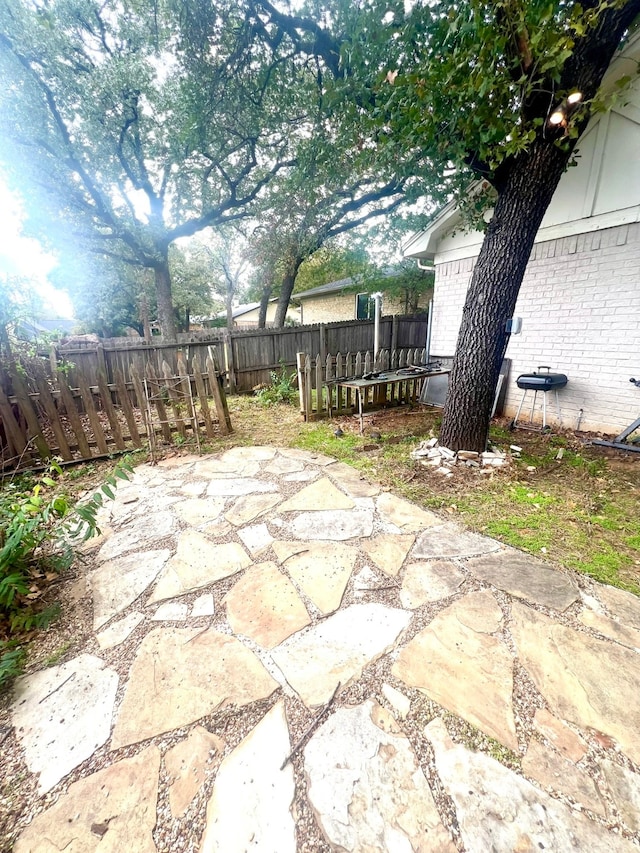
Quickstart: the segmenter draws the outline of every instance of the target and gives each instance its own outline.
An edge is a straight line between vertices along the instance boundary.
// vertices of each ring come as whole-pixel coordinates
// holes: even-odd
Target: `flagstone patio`
[[[640,599],[550,566],[396,497],[329,457],[291,449],[244,447],[207,457],[185,456],[139,467],[102,514],[103,537],[90,550],[86,594],[93,606],[93,634],[73,659],[17,680],[11,716],[22,768],[37,779],[40,803],[30,824],[22,823],[14,853],[125,851],[129,853],[360,851],[470,851],[614,851],[640,851]]]

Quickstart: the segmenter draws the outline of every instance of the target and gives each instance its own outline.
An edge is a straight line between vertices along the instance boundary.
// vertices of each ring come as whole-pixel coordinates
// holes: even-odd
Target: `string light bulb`
[[[578,91],[574,91],[568,95],[567,100],[568,104],[573,106],[581,102],[582,98],[582,93]]]
[[[561,124],[565,119],[565,115],[563,111],[559,109],[557,109],[550,115],[549,120],[549,124],[556,126]]]

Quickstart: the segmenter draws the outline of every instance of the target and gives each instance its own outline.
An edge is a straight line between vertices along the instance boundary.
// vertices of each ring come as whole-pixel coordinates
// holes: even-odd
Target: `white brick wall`
[[[529,262],[515,312],[523,321],[522,334],[512,337],[506,355],[513,360],[506,402],[506,412],[514,414],[522,395],[515,382],[518,374],[531,372],[541,365],[550,365],[553,372],[567,373],[569,383],[559,394],[563,425],[575,428],[581,409],[582,413],[580,429],[617,433],[640,414],[640,390],[628,382],[630,377],[640,378],[640,222],[613,228],[536,244]],[[431,352],[441,356],[454,354],[466,290],[476,258],[467,258],[437,265],[434,298],[434,318]],[[556,422],[554,396],[551,392],[547,397],[548,422]],[[538,419],[541,415],[542,397],[539,393]]]

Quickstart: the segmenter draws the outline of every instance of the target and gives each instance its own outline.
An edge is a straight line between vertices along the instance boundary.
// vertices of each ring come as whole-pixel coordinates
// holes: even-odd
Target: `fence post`
[[[394,314],[392,318],[391,339],[390,346],[390,350],[393,351],[397,348],[398,343],[398,339],[399,319],[397,314]]]
[[[306,358],[305,353],[299,352],[296,355],[296,360],[298,379],[299,402],[300,406],[300,412],[303,416],[306,421],[307,419],[306,415],[305,402],[306,399],[305,394],[304,384],[305,378],[305,362]]]
[[[320,357],[323,363],[325,361],[327,354],[327,326],[322,322],[319,326],[319,339]]]
[[[233,349],[233,340],[231,334],[228,329],[224,329],[224,334],[223,341],[225,364],[225,368],[228,377],[229,391],[231,394],[235,393],[237,384],[236,379],[235,365]]]
[[[211,354],[206,362],[207,371],[209,375],[209,381],[216,407],[220,431],[222,435],[227,435],[233,431],[227,404],[225,392],[218,379],[218,370],[213,356]]]

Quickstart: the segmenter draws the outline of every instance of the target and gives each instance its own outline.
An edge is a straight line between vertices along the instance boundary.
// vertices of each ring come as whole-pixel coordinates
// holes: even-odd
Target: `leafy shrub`
[[[113,498],[118,479],[127,479],[132,466],[125,460],[117,465],[113,473],[91,497],[74,505],[72,498],[58,490],[57,478],[63,473],[57,461],[50,463],[49,470],[34,481],[24,478],[9,481],[0,491],[0,686],[18,673],[24,650],[12,639],[12,634],[47,626],[57,614],[57,607],[42,608],[38,605],[46,584],[70,565],[73,559],[73,544],[83,542],[99,532],[96,515],[105,498]]]
[[[256,396],[260,403],[265,406],[269,406],[279,403],[292,403],[297,397],[298,392],[295,386],[296,375],[295,371],[290,374],[287,373],[285,365],[282,365],[280,372],[271,371],[270,375],[271,379],[271,383],[265,387],[261,387],[255,391]]]

